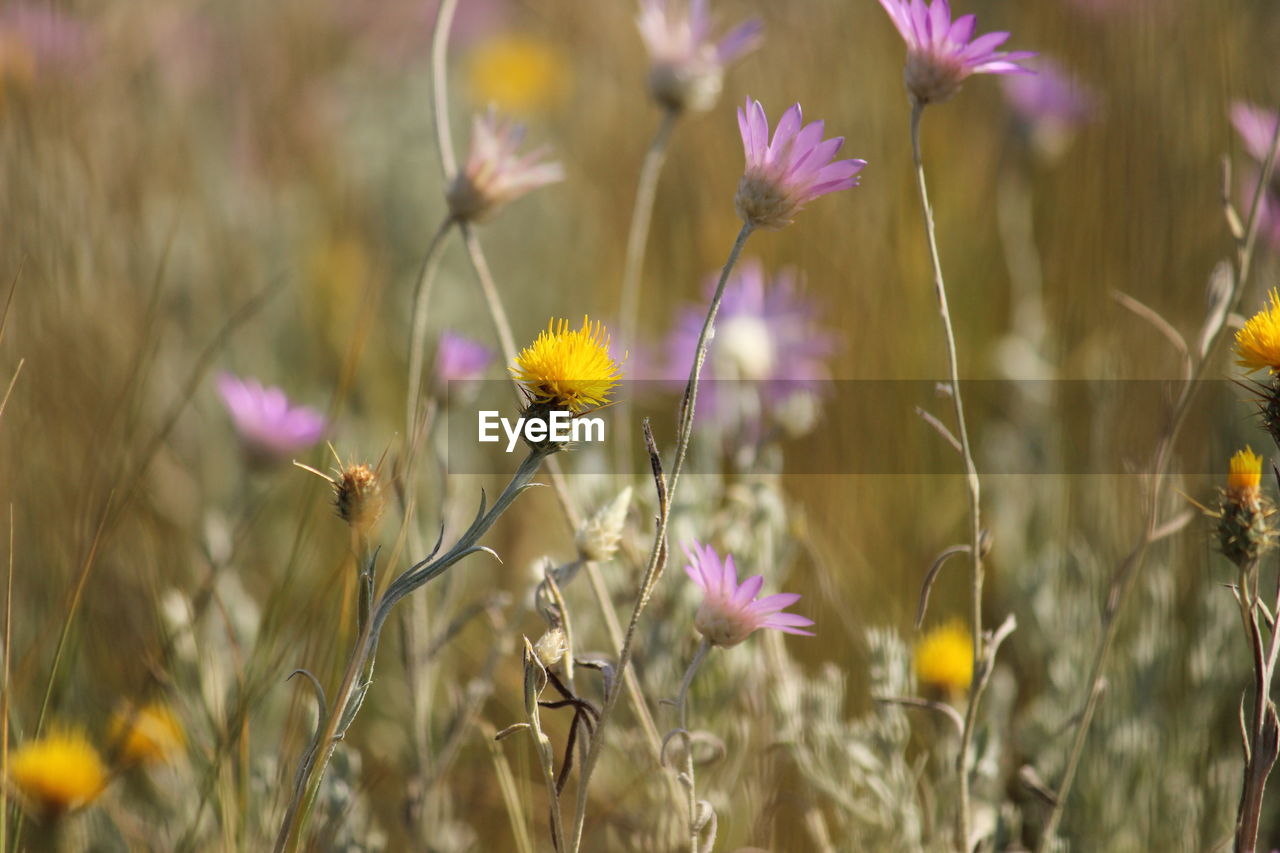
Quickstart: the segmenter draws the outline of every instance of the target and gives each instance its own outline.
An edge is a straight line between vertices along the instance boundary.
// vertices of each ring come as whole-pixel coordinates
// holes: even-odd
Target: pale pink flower
[[[491,218],[505,205],[536,188],[563,180],[564,170],[560,163],[543,160],[549,149],[542,147],[521,155],[516,152],[523,141],[525,129],[521,124],[501,119],[491,110],[474,118],[469,151],[465,164],[452,180],[446,194],[451,213],[457,220],[476,222]]]
[[[760,102],[748,98],[744,107],[738,109],[738,121],[746,158],[746,167],[735,197],[735,206],[740,217],[752,227],[779,228],[790,223],[796,213],[812,200],[822,195],[856,186],[859,182],[857,175],[867,163],[860,159],[832,160],[843,145],[843,136],[823,140],[824,122],[818,121],[803,126],[801,106],[797,103],[787,110],[779,121],[770,142],[768,119]]]
[[[252,461],[262,463],[287,460],[320,440],[328,426],[325,416],[310,407],[292,405],[281,388],[267,387],[252,379],[240,379],[229,373],[222,373],[217,378],[218,389],[242,442]]]
[[[695,626],[707,641],[716,646],[729,647],[739,644],[757,629],[769,628],[792,634],[815,636],[812,632],[802,629],[814,625],[813,621],[798,614],[782,612],[801,598],[799,594],[779,593],[756,599],[763,585],[763,575],[752,576],[739,585],[733,557],[727,554],[723,561],[713,548],[696,543],[683,547],[690,564],[685,566],[686,573],[704,592],[703,600],[695,617]]]
[[[995,50],[1009,38],[1008,32],[993,32],[973,38],[977,18],[970,13],[952,21],[948,0],[892,0],[879,1],[906,42],[908,51],[904,76],[907,88],[916,102],[922,105],[943,101],[955,94],[965,79],[973,74],[998,74],[1031,73],[1017,63],[1036,55],[1032,52],[1003,52]]]
[[[1269,152],[1277,123],[1280,119],[1277,113],[1242,102],[1235,102],[1231,108],[1231,121],[1242,141],[1247,152],[1256,163],[1254,167],[1243,170],[1241,188],[1246,213],[1252,207],[1254,192],[1261,174],[1261,167]],[[1272,179],[1264,189],[1258,212],[1258,224],[1259,232],[1273,248],[1280,249],[1280,167],[1273,171]]]
[[[472,339],[447,329],[440,335],[434,366],[437,376],[443,381],[473,381],[481,378],[493,363],[496,356],[492,349]]]
[[[712,23],[707,0],[641,0],[637,24],[651,60],[648,82],[650,92],[658,103],[672,110],[704,111],[713,106],[722,89],[724,70],[730,64],[759,45],[762,27],[758,20],[752,19],[742,23],[717,41],[712,36]]]

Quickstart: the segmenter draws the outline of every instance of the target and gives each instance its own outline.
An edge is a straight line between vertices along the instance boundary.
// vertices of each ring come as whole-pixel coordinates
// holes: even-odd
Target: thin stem
[[[647,563],[619,656],[618,669],[624,673],[629,665],[640,617],[665,566],[666,538],[670,510],[689,444],[700,375],[706,357],[710,336],[728,279],[753,229],[749,224],[743,224],[722,270],[701,331],[679,414],[674,466],[669,481],[659,483],[661,494],[657,527]],[[574,822],[568,846],[570,853],[579,852],[585,819],[589,781],[603,748],[604,740],[603,734],[621,691],[615,687],[606,694],[589,752],[580,772]]]
[[[703,636],[682,680],[676,702],[679,731],[683,733],[685,744],[685,782],[689,823],[690,849],[692,853],[699,853],[699,828],[697,824],[697,805],[692,744],[687,725],[687,698],[694,676],[705,659],[711,648],[710,642]]]
[[[408,384],[406,394],[406,425],[405,440],[409,457],[415,456],[419,423],[419,413],[428,311],[428,305],[445,244],[445,238],[454,223],[452,217],[446,217],[434,234],[429,244],[421,266],[414,291],[409,356]],[[410,479],[406,473],[406,480]]]
[[[969,761],[981,697],[987,680],[984,665],[982,598],[984,576],[980,540],[980,483],[969,440],[958,373],[957,350],[937,244],[932,208],[929,201],[920,145],[919,130],[924,104],[913,101],[911,117],[911,141],[917,181],[934,279],[935,290],[947,349],[949,374],[957,431],[965,467],[970,515],[970,557],[972,569],[971,620],[974,680],[970,690],[957,762],[959,785],[958,844],[963,853],[969,850],[971,831]]]
[[[395,604],[469,555],[485,549],[477,545],[479,540],[527,487],[548,454],[547,450],[534,450],[526,457],[492,507],[478,514],[472,524],[443,556],[433,554],[408,569],[392,582],[379,599],[371,617],[364,625],[349,657],[337,695],[312,746],[302,760],[299,782],[281,825],[274,850],[278,853],[298,850],[304,837],[306,825],[331,757],[357,714],[367,689],[382,630]]]
[[[636,347],[640,287],[658,181],[665,161],[669,141],[679,113],[667,108],[663,113],[658,129],[645,155],[639,174],[625,253],[619,312],[619,333],[624,346]],[[631,448],[631,424],[629,419],[622,419],[619,424],[618,452],[629,459]]]
[[[433,122],[437,143],[443,180],[447,184],[454,176],[457,170],[448,110],[447,89],[447,61],[448,39],[458,0],[441,0],[437,13],[432,37],[431,56],[433,94]]]
[[[1056,793],[1054,804],[1046,822],[1039,849],[1043,853],[1047,851],[1054,838],[1073,784],[1102,691],[1101,685],[1118,630],[1119,618],[1143,566],[1147,548],[1155,539],[1159,524],[1159,500],[1172,451],[1185,421],[1201,379],[1222,341],[1226,323],[1222,322],[1215,329],[1174,405],[1168,430],[1158,445],[1152,466],[1152,485],[1149,495],[1144,529],[1136,545],[1117,568],[1103,618],[1103,634],[1092,663],[1085,706],[1077,724],[1061,783]],[[1280,148],[1280,123],[1276,128],[1256,187],[1243,238],[1237,241],[1237,255],[1226,316],[1238,309],[1250,273],[1260,218],[1259,214],[1264,191],[1269,184]]]

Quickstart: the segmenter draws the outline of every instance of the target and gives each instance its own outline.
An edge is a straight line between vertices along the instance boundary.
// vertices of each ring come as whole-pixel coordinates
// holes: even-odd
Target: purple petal
[[[776,593],[757,600],[752,606],[755,611],[761,613],[775,613],[788,607],[800,600],[802,595],[793,593]]]
[[[760,101],[749,101],[750,105],[749,119],[751,124],[752,146],[756,156],[755,162],[757,165],[765,161],[768,149],[768,120]]]
[[[1008,32],[997,31],[982,35],[972,41],[959,54],[961,59],[971,62],[977,62],[989,57],[992,52],[1011,37]]]
[[[739,58],[752,50],[759,45],[763,31],[763,24],[758,19],[749,19],[723,37],[716,47],[717,56],[721,64],[727,64]]]
[[[756,575],[748,578],[736,591],[733,595],[732,600],[733,605],[740,607],[744,606],[753,600],[763,586],[764,579],[762,575]]]
[[[815,624],[813,620],[799,614],[791,613],[778,613],[769,616],[761,623],[763,627],[777,628],[790,627],[806,627]]]
[[[781,154],[785,152],[802,124],[802,114],[800,104],[796,103],[785,111],[776,128],[769,149],[769,157],[771,161],[777,158]]]
[[[947,0],[934,0],[930,13],[929,26],[932,44],[937,44],[947,37],[950,29],[951,13]]]
[[[967,14],[955,20],[952,25],[947,37],[949,41],[958,47],[967,44],[972,36],[976,25],[976,16],[972,14]]]

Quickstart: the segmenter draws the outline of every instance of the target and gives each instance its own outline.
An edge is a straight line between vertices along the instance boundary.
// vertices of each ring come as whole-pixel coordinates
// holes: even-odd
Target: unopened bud
[[[632,495],[632,488],[628,485],[611,501],[603,506],[588,520],[580,528],[575,539],[581,558],[589,562],[603,562],[612,559],[619,546]]]
[[[1275,510],[1261,491],[1261,478],[1262,458],[1247,448],[1236,453],[1231,459],[1227,487],[1222,493],[1220,504],[1218,531],[1219,546],[1223,554],[1244,572],[1256,565],[1261,556],[1273,546],[1276,537],[1270,521]]]
[[[534,646],[534,654],[544,668],[548,668],[559,662],[564,656],[567,650],[567,640],[563,627],[557,626],[551,628],[542,635]]]
[[[335,507],[338,515],[358,533],[367,536],[378,523],[385,507],[385,499],[377,473],[366,464],[351,464],[342,469],[337,479],[333,481],[335,493]]]

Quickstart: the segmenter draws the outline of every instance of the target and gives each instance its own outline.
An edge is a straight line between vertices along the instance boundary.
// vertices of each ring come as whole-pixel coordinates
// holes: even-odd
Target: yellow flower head
[[[1270,293],[1270,306],[1258,312],[1236,334],[1235,345],[1237,364],[1253,372],[1266,367],[1274,373],[1280,372],[1280,295],[1274,287]]]
[[[1259,490],[1262,476],[1262,457],[1254,453],[1251,448],[1247,447],[1238,451],[1231,457],[1228,478],[1228,491],[1234,495],[1245,496],[1254,494]]]
[[[153,703],[138,707],[126,706],[114,714],[110,726],[111,741],[118,746],[121,762],[131,765],[140,763],[159,764],[171,760],[186,744],[185,732],[180,721],[169,706],[161,703]]]
[[[566,408],[576,414],[607,403],[612,389],[618,381],[619,367],[609,353],[609,336],[601,323],[592,324],[585,315],[581,330],[571,330],[567,320],[552,321],[530,346],[524,349],[516,358],[516,366],[510,369],[516,380],[522,383],[537,403],[548,403]]]
[[[82,732],[74,730],[60,730],[19,746],[10,757],[9,770],[10,780],[29,802],[44,817],[53,819],[90,803],[105,789],[108,779],[108,771],[97,750]]]
[[[476,103],[483,105],[496,105],[502,112],[526,115],[544,110],[563,100],[568,90],[569,70],[564,55],[548,42],[527,36],[508,34],[493,37],[477,45],[469,59],[467,68],[471,93]]]
[[[973,648],[970,633],[960,621],[951,621],[927,633],[916,646],[914,657],[914,666],[917,678],[922,683],[954,690],[966,689],[970,684],[973,672]]]

